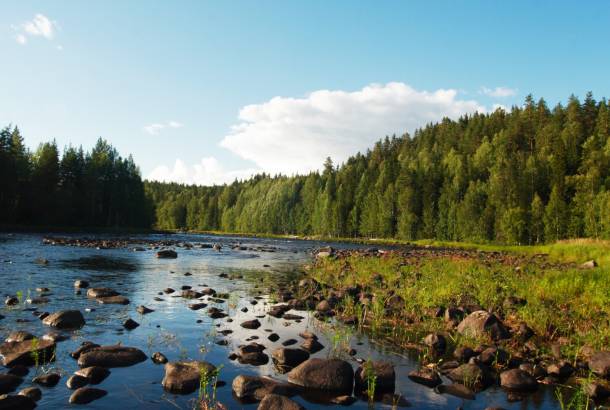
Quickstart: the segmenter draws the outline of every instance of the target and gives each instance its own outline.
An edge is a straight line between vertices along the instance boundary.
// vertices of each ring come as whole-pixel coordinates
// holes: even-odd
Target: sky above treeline
[[[207,185],[224,183],[260,172],[289,174],[304,173],[320,168],[328,155],[338,164],[386,135],[400,135],[442,118],[521,104],[527,94],[545,98],[550,106],[566,101],[571,93],[583,98],[588,90],[597,98],[610,96],[608,40],[610,21],[610,2],[526,1],[497,2],[485,1],[323,1],[96,1],[41,1],[0,2],[0,125],[18,124],[31,150],[44,141],[55,139],[61,148],[70,144],[90,148],[99,136],[107,139],[124,155],[132,154],[144,178]]]

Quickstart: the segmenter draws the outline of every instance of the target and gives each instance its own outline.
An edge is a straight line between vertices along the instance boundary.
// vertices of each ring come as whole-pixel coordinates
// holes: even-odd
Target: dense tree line
[[[356,236],[412,239],[425,238],[467,241],[494,241],[506,243],[537,243],[571,237],[610,238],[610,114],[606,100],[596,101],[589,92],[583,103],[572,95],[566,106],[559,104],[550,110],[543,99],[536,101],[529,95],[524,104],[507,111],[500,109],[488,114],[476,114],[465,116],[456,121],[446,119],[418,130],[411,136],[385,138],[364,154],[357,154],[337,168],[327,159],[323,172],[294,177],[259,175],[249,180],[222,186],[204,187],[146,182],[146,192],[155,205],[156,224],[159,228],[338,236]]]
[[[114,148],[101,138],[90,152],[84,152],[82,148],[66,147],[61,156],[55,141],[41,144],[34,153],[29,151],[18,128],[9,126],[0,131],[0,224],[7,226],[22,225],[35,226],[116,227],[149,227],[152,222],[152,207],[145,195],[140,173],[132,158],[123,159]]]

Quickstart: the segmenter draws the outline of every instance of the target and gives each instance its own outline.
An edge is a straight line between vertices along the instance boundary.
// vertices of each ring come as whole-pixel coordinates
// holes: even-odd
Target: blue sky
[[[69,143],[90,148],[99,136],[106,138],[125,155],[132,153],[145,177],[207,184],[225,181],[260,171],[291,173],[304,172],[320,165],[327,153],[339,162],[388,133],[401,133],[441,116],[521,103],[529,92],[554,104],[573,93],[582,97],[589,89],[599,98],[610,95],[608,39],[610,2],[385,1],[381,2],[347,1],[167,1],[39,1],[4,2],[0,3],[0,48],[3,58],[0,80],[0,124],[18,124],[31,148],[54,137],[62,147]]]

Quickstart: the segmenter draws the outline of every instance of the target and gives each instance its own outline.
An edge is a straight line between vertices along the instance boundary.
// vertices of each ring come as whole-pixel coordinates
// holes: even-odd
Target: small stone
[[[106,391],[101,389],[90,387],[81,387],[74,392],[69,398],[69,402],[73,404],[87,404],[91,402],[101,398],[107,395]]]

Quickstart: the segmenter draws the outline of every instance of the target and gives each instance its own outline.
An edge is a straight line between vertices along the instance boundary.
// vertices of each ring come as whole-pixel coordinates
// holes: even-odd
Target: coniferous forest
[[[17,128],[6,127],[0,134],[1,195],[0,200],[1,222],[7,224],[79,226],[142,227],[235,232],[413,239],[430,238],[444,240],[532,244],[576,237],[610,238],[610,117],[607,101],[596,101],[590,92],[582,102],[572,95],[566,104],[549,108],[544,100],[527,97],[524,104],[507,111],[500,109],[488,114],[474,114],[425,126],[411,135],[386,137],[364,154],[358,153],[339,166],[327,160],[322,171],[294,177],[262,175],[228,185],[207,187],[142,181],[138,169],[131,158],[124,159],[102,139],[90,152],[67,147],[61,156],[55,143],[42,144],[34,153],[29,153]]]
[[[18,128],[9,126],[0,131],[0,225],[10,226],[89,227],[149,227],[152,222],[152,208],[144,193],[144,186],[138,169],[131,157],[124,159],[106,141],[99,139],[92,151],[86,152],[81,148],[66,147],[61,155],[55,142],[42,143],[33,153],[29,151]]]

